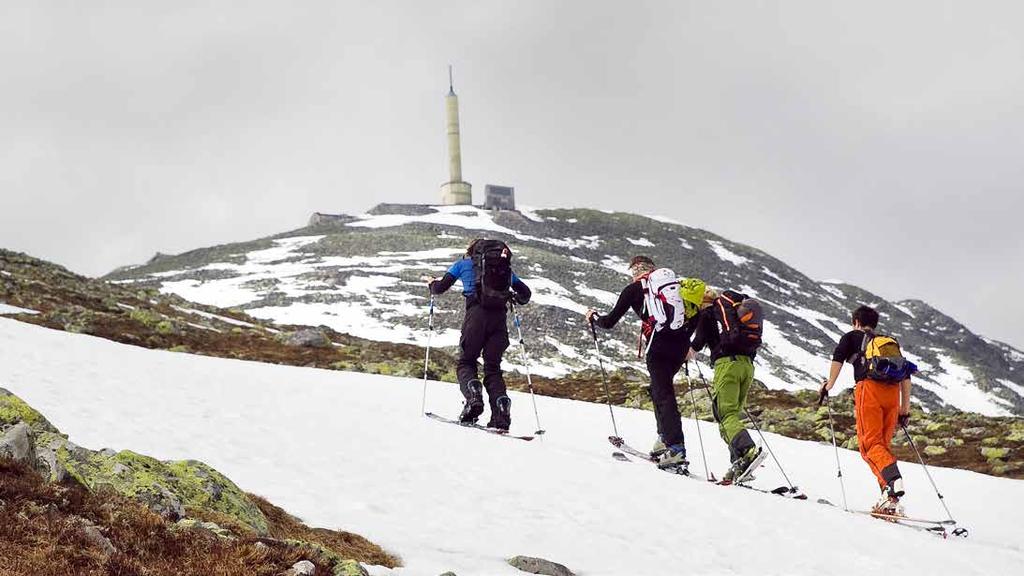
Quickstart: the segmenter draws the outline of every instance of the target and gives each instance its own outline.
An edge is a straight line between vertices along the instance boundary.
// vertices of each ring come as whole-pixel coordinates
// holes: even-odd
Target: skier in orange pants
[[[856,384],[854,397],[856,424],[859,451],[876,477],[882,492],[882,498],[874,508],[875,512],[887,514],[901,514],[900,499],[905,493],[896,458],[891,452],[890,445],[897,425],[905,427],[909,421],[911,380],[908,375],[917,369],[910,362],[906,370],[901,362],[895,377],[882,380],[869,377],[875,367],[868,362],[868,348],[874,339],[884,339],[899,347],[890,337],[877,337],[874,333],[879,317],[878,312],[867,306],[862,306],[853,312],[853,329],[841,338],[833,354],[829,378],[823,383],[820,393],[820,400],[824,399],[837,380],[845,361],[853,365]]]
[[[901,391],[903,386],[867,379],[857,382],[855,389],[855,407],[856,427],[859,451],[877,478],[880,486],[883,490],[900,478],[897,461],[890,449],[890,444],[898,423],[901,404]]]

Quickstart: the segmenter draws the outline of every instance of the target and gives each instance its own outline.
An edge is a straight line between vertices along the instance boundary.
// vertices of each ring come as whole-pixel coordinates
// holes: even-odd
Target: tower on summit
[[[441,200],[443,205],[472,205],[472,197],[471,184],[462,180],[460,129],[458,103],[458,98],[453,89],[452,69],[449,65],[449,93],[445,96],[447,142],[450,180],[441,186]]]

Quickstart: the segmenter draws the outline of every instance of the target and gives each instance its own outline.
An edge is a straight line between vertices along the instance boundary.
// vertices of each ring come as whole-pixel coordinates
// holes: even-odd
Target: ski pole
[[[425,406],[427,390],[428,370],[432,335],[434,331],[433,323],[434,317],[434,295],[431,293],[429,303],[428,330],[428,334],[424,365],[423,388],[423,397],[421,407],[421,414],[426,414]]]
[[[702,438],[700,423],[698,419],[696,402],[688,369],[689,364],[688,360],[684,366],[684,372],[687,379],[688,391],[690,396],[693,412],[693,417],[697,430],[703,465],[704,465],[706,478],[709,481],[716,481],[714,477],[710,472],[707,464],[706,455]]]
[[[761,431],[759,426],[756,420],[744,405],[743,410],[749,420],[750,420],[769,453],[790,487],[790,492],[796,492],[796,488],[792,483],[785,472],[779,461],[775,455],[765,437]]]
[[[540,424],[539,419],[539,415],[535,398],[534,389],[532,385],[532,378],[530,373],[528,353],[521,329],[521,318],[515,305],[512,301],[508,301],[514,316],[514,323],[517,329],[519,342],[521,349],[528,386],[530,393],[537,425],[536,435],[541,435],[545,433]]]
[[[939,490],[922,458],[921,454],[918,450],[905,425],[900,425],[904,432],[909,443],[912,447],[930,482],[940,502],[944,508],[950,521],[955,522],[946,504],[943,496]]]
[[[790,493],[795,493],[797,490],[788,477],[763,434],[756,420],[744,406],[743,410],[746,416],[754,426],[757,433],[761,439],[763,444],[768,450],[774,462],[779,469],[790,488]],[[698,363],[697,367],[699,375],[707,392],[711,396],[709,387],[700,370]]]
[[[620,438],[617,428],[610,396],[610,390],[606,372],[603,363],[603,359],[595,326],[592,318],[589,323],[593,338],[596,352],[601,372],[603,385],[606,395],[606,401],[608,406],[611,419],[613,426],[613,431],[616,438]]]
[[[849,511],[847,503],[847,499],[845,491],[845,486],[842,474],[839,455],[837,446],[832,413],[830,405],[830,398],[826,395],[826,405],[828,412],[830,428],[837,466],[837,476],[841,486],[844,508],[845,511]]]

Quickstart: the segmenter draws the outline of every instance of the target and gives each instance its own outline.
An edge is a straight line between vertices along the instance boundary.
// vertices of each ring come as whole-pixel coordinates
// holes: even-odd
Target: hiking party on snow
[[[644,255],[635,255],[627,265],[632,279],[620,292],[612,308],[604,313],[592,308],[584,312],[599,363],[614,434],[610,438],[616,460],[652,462],[657,469],[699,480],[691,471],[674,380],[682,369],[689,381],[689,364],[693,362],[731,461],[719,480],[712,471],[697,427],[705,481],[800,499],[808,499],[791,481],[746,404],[755,373],[754,360],[762,343],[764,313],[758,300],[733,289],[711,287],[696,275],[682,276]],[[465,303],[456,376],[465,403],[457,419],[426,411],[430,339],[425,350],[422,413],[434,419],[526,441],[544,434],[535,400],[533,406],[536,428],[532,435],[509,435],[513,409],[500,364],[510,344],[507,315],[512,314],[531,399],[534,393],[519,307],[529,304],[532,290],[513,272],[513,251],[504,241],[481,238],[471,241],[465,252],[440,278],[423,276],[430,292],[428,334],[433,332],[434,299],[460,282]],[[896,339],[878,332],[879,313],[863,304],[851,312],[851,330],[841,337],[832,354],[829,373],[819,387],[818,404],[827,408],[844,509],[849,511],[835,437],[829,393],[846,363],[853,367],[855,419],[859,452],[878,481],[880,500],[866,513],[886,521],[942,535],[967,536],[966,528],[958,527],[935,483],[928,477],[947,514],[946,520],[926,520],[909,517],[900,503],[907,490],[890,445],[897,430],[903,431],[927,473],[928,469],[909,434],[911,376],[919,369],[905,357]],[[631,309],[639,321],[636,355],[646,366],[658,437],[649,452],[632,447],[619,434],[610,397],[598,329],[611,330]],[[770,490],[750,484],[769,455],[787,483]],[[706,349],[713,372],[710,385],[695,360]],[[485,408],[484,391],[490,416],[485,426],[477,423]],[[689,390],[694,420],[698,419],[692,385]],[[761,443],[748,431],[744,418],[750,423]],[[482,356],[483,376],[477,370]]]

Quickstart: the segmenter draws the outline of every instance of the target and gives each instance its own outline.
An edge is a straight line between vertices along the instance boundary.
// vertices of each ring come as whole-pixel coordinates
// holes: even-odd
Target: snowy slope
[[[1011,574],[1024,572],[1024,557],[1019,520],[1024,514],[1024,482],[938,468],[933,472],[958,520],[972,529],[971,540],[945,540],[820,505],[711,485],[651,470],[645,464],[616,462],[609,457],[607,406],[538,397],[546,438],[526,443],[436,422],[419,416],[421,381],[270,365],[148,350],[0,319],[0,385],[24,398],[80,444],[96,447],[129,448],[163,458],[198,458],[218,468],[247,490],[266,496],[314,525],[341,527],[361,533],[402,556],[406,566],[393,574],[435,575],[450,569],[463,576],[522,574],[503,564],[503,558],[518,554],[536,555],[562,562],[582,575],[663,574]],[[814,498],[839,499],[831,446],[769,437],[792,478]],[[843,451],[842,460],[852,506],[867,508],[877,492],[858,454]],[[907,463],[908,509],[919,516],[938,517],[942,512],[920,469]],[[616,409],[621,432],[640,446],[654,439],[651,413]],[[460,398],[453,386],[431,382],[427,409],[454,413]],[[702,428],[712,466],[721,473],[727,456],[712,426]],[[514,393],[514,429],[533,430],[528,398]],[[693,421],[684,422],[696,468],[700,467]],[[759,481],[770,487],[780,482],[777,473],[764,469]],[[393,573],[376,567],[373,574]]]
[[[524,324],[535,345],[536,373],[553,377],[597,366],[582,315],[588,307],[607,310],[629,278],[625,263],[638,251],[683,274],[700,276],[718,287],[732,287],[760,299],[766,306],[765,345],[757,357],[758,378],[770,388],[791,390],[815,388],[826,373],[833,345],[849,327],[849,312],[861,302],[879,307],[884,331],[896,335],[922,366],[913,398],[926,409],[952,407],[993,416],[1024,415],[1024,397],[1015,386],[1024,386],[1024,353],[986,341],[920,301],[891,302],[848,284],[817,282],[766,253],[693,227],[637,215],[586,210],[543,210],[495,213],[468,206],[382,205],[365,214],[256,241],[196,250],[111,274],[113,281],[158,288],[196,302],[223,307],[239,306],[252,316],[287,324],[323,325],[364,338],[423,345],[427,341],[425,274],[439,276],[462,253],[470,239],[485,235],[503,238],[514,246],[516,272],[534,289],[534,303],[524,308]],[[438,298],[436,346],[457,346],[462,299],[455,293]],[[635,323],[627,322],[609,335],[607,362],[619,368],[640,366],[629,352],[635,345]]]

